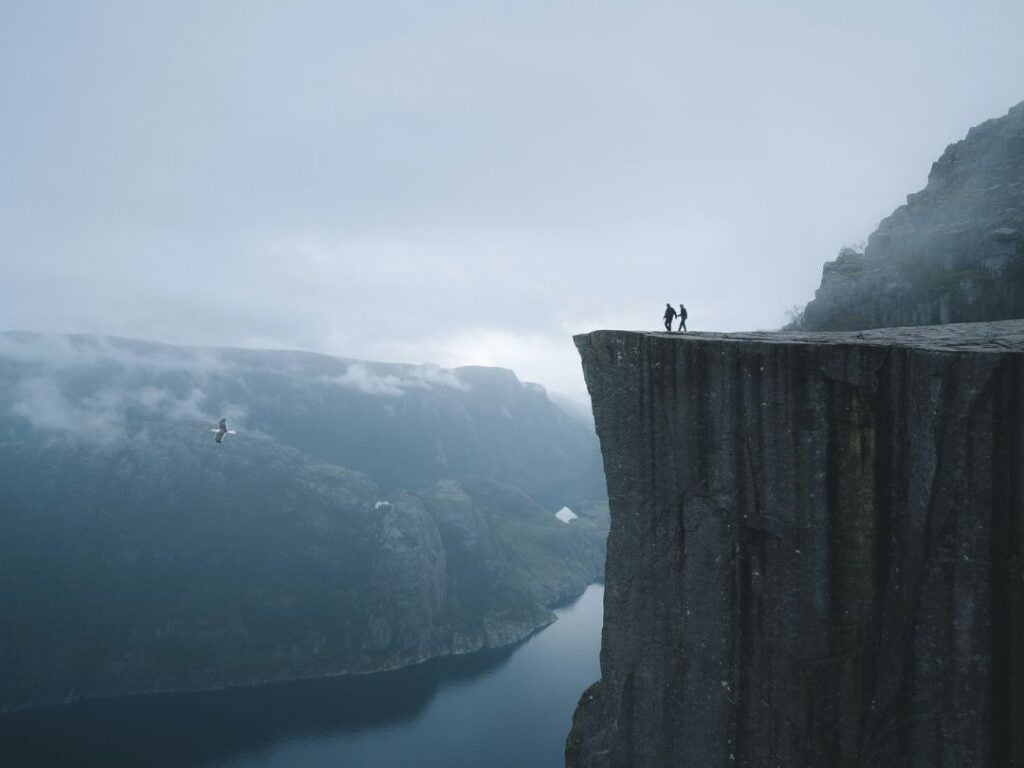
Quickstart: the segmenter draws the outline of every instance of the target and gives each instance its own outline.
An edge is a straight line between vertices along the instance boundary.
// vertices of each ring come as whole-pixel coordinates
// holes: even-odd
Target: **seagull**
[[[222,443],[225,435],[232,435],[236,434],[236,430],[227,430],[226,419],[222,418],[219,422],[218,428],[209,430],[215,433],[215,441],[218,443]]]

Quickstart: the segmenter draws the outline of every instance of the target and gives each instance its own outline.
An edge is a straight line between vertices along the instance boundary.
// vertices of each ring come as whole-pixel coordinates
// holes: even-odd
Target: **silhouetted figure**
[[[679,307],[678,316],[680,321],[679,330],[683,332],[687,332],[686,322],[688,315],[687,311],[684,305],[681,303]]]
[[[667,303],[664,315],[664,323],[666,332],[672,332],[672,322],[676,316],[676,312],[672,305]]]

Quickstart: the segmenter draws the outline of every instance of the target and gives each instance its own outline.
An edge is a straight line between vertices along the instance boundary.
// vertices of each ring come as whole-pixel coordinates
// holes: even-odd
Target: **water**
[[[604,588],[592,585],[578,601],[558,611],[559,621],[514,648],[434,661],[393,673],[309,681],[219,692],[131,697],[0,716],[0,761],[5,766],[71,768],[75,766],[209,768],[435,768],[560,768],[572,712],[583,689],[599,677],[598,659]]]

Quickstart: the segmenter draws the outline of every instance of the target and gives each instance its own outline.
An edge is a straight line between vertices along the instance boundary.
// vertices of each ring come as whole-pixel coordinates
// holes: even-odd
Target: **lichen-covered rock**
[[[583,694],[566,747],[569,768],[685,766],[1024,766],[1024,373],[1024,321],[845,333],[674,335],[601,331],[577,337],[603,451],[612,515],[607,561],[601,681]]]
[[[949,146],[931,169],[926,189],[908,196],[907,203],[883,221],[869,239],[863,254],[845,247],[836,260],[825,264],[821,285],[797,325],[806,330],[841,330],[1024,318],[1024,102],[1005,115],[972,128],[965,139]]]

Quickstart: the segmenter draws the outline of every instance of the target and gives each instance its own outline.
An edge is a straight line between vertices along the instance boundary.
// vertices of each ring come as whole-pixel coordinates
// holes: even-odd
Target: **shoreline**
[[[518,634],[508,641],[497,645],[482,644],[469,650],[450,651],[365,671],[341,671],[240,683],[219,684],[197,687],[165,688],[106,694],[75,696],[71,698],[10,708],[0,708],[0,718],[22,714],[72,707],[90,702],[147,697],[152,697],[207,693],[215,693],[221,691],[253,689],[343,677],[357,678],[398,672],[426,664],[483,653],[505,650],[524,642],[558,621],[557,611],[567,608],[579,600],[592,585],[603,585],[603,579],[596,579],[585,585],[582,591],[545,606],[550,612],[550,619]]]

